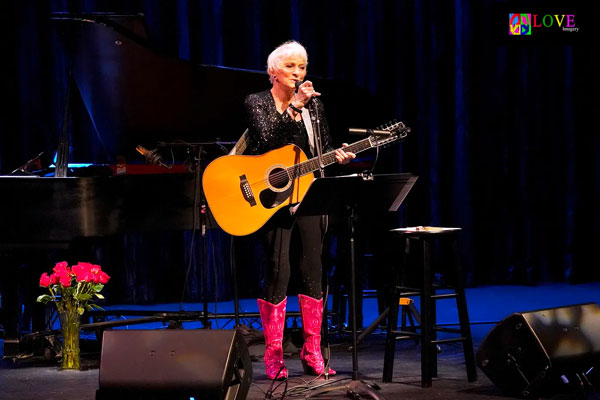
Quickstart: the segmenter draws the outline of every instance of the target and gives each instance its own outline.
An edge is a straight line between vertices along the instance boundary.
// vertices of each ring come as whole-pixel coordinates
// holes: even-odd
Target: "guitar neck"
[[[295,179],[317,170],[320,168],[318,156],[314,158],[294,165],[288,168],[287,170],[291,179]],[[352,152],[356,154],[372,147],[369,138],[365,138],[344,148],[344,151]],[[332,164],[336,162],[335,151],[331,151],[322,155],[323,163],[324,167]]]

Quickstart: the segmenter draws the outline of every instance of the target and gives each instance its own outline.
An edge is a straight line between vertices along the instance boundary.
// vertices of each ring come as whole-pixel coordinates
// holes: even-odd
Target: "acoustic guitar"
[[[320,168],[318,157],[308,159],[302,150],[295,145],[291,144],[258,156],[240,155],[228,155],[217,158],[208,165],[204,171],[202,183],[205,196],[211,211],[218,225],[226,232],[235,236],[249,235],[260,229],[280,208],[301,202],[314,179],[314,172]],[[385,136],[373,135],[347,146],[344,150],[355,154],[374,147],[379,147],[406,137],[411,130],[401,122],[394,122],[379,128],[388,132]],[[322,154],[323,167],[336,163],[335,150]]]

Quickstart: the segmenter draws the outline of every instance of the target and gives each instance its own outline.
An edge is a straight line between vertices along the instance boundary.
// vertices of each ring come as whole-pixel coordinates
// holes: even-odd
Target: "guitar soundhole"
[[[284,189],[288,185],[289,179],[287,172],[282,168],[274,168],[270,173],[268,178],[270,186],[276,190],[279,189]]]

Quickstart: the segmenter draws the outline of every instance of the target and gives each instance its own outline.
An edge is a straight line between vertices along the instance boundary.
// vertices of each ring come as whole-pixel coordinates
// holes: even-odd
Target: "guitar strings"
[[[256,191],[260,191],[270,186],[278,187],[284,183],[294,180],[308,173],[315,171],[318,167],[311,167],[303,173],[303,167],[308,166],[312,163],[316,163],[316,158],[313,158],[291,166],[290,166],[272,174],[266,179],[261,179],[260,181],[249,183],[250,188]],[[356,142],[343,149],[346,151],[355,152],[359,152],[372,147],[372,144],[367,137],[366,139]],[[395,123],[390,126],[383,126],[379,129],[387,130],[392,134],[401,124]],[[377,147],[396,140],[395,136],[393,139],[387,138],[381,143],[377,143]],[[323,158],[329,158],[335,154],[334,150],[323,155]],[[297,169],[301,173],[297,176],[291,176],[292,169]],[[328,160],[327,165],[330,163]]]
[[[288,167],[272,174],[266,179],[259,180],[261,181],[249,183],[250,186],[253,190],[260,191],[270,186],[278,187],[284,183],[294,180],[308,173],[315,171],[319,166],[310,166],[310,164],[316,164],[317,160],[314,158]],[[357,150],[362,152],[361,145],[361,141],[348,146],[345,150],[353,152]],[[323,158],[329,158],[334,157],[335,151],[331,151],[323,155]],[[296,176],[292,176],[297,174],[290,173],[295,169],[301,172]],[[331,161],[327,161],[328,165]],[[304,170],[306,166],[308,169]]]

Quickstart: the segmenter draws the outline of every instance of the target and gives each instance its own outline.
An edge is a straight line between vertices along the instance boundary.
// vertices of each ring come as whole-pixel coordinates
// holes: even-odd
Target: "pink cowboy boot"
[[[298,295],[302,320],[304,343],[300,356],[305,373],[312,375],[320,375],[325,373],[325,364],[321,352],[320,341],[321,343],[321,330],[323,310],[323,299],[317,300],[311,297],[303,295]],[[337,372],[329,367],[329,375],[335,375]]]
[[[261,299],[257,299],[260,314],[262,322],[265,341],[265,349],[264,360],[267,378],[281,380],[288,377],[288,373],[284,364],[282,343],[285,320],[285,316],[287,297],[276,305]]]

